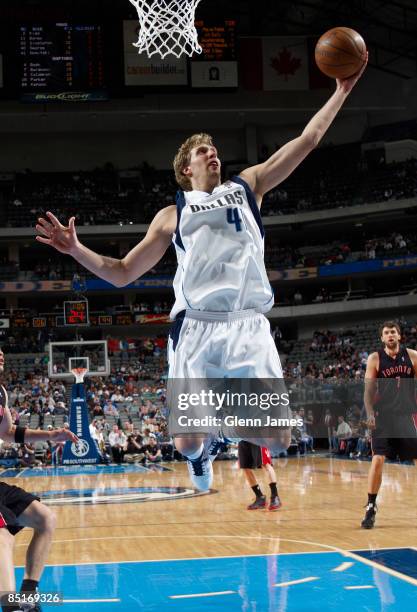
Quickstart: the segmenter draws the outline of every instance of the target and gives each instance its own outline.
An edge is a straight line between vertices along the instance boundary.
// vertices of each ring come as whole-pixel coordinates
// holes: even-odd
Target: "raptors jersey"
[[[234,178],[215,188],[211,194],[199,191],[177,192],[177,227],[173,240],[177,255],[178,266],[174,281],[174,288],[176,300],[171,313],[172,320],[182,310],[193,310],[215,312],[232,312],[253,309],[263,313],[272,309],[274,297],[267,275],[264,262],[264,232],[259,210],[253,193],[245,181],[239,177]]]
[[[376,404],[376,408],[383,413],[387,412],[409,414],[414,414],[417,410],[415,392],[415,374],[414,367],[406,347],[401,347],[399,351],[395,357],[391,357],[382,349],[378,351],[379,359],[379,366],[377,375],[378,381],[378,391]]]

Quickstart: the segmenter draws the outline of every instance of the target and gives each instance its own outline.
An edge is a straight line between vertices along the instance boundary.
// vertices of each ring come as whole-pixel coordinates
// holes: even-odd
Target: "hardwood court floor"
[[[141,503],[77,504],[54,508],[58,517],[58,526],[49,560],[50,565],[209,557],[319,551],[413,547],[417,545],[416,497],[417,485],[417,471],[416,467],[391,464],[385,466],[383,486],[379,496],[379,510],[376,529],[369,531],[359,529],[366,501],[368,462],[335,459],[310,455],[299,459],[275,460],[279,491],[284,505],[278,512],[247,511],[246,506],[253,497],[234,461],[214,463],[214,493],[182,499],[173,499]],[[121,490],[142,487],[190,487],[186,464],[174,463],[171,472],[85,475],[30,478],[20,477],[7,482],[41,493],[53,490],[72,490],[75,498],[88,488]],[[30,530],[25,530],[17,536],[16,564],[23,565],[26,545],[30,538]],[[263,491],[269,491],[263,471],[257,470]]]

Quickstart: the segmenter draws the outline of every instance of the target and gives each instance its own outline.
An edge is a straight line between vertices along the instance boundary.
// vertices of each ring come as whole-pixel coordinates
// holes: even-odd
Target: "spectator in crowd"
[[[103,410],[105,416],[110,416],[119,417],[119,414],[116,408],[111,399],[108,399],[105,404]]]
[[[128,463],[141,462],[145,457],[145,450],[142,445],[142,437],[137,429],[127,434],[127,441],[126,452],[124,456],[125,461]]]
[[[109,435],[109,442],[111,449],[113,460],[117,465],[123,462],[123,458],[126,447],[127,440],[125,435],[123,431],[121,431],[117,425],[114,425]]]
[[[302,304],[303,302],[303,296],[300,290],[298,289],[297,289],[294,295],[294,305],[297,306]]]
[[[161,448],[162,460],[167,461],[172,461],[174,458],[174,445],[172,436],[170,436],[165,421],[161,428],[159,434],[157,434],[157,440]]]
[[[352,438],[352,430],[348,423],[345,420],[343,415],[338,415],[338,425],[337,429],[335,433],[336,442],[335,446],[339,453],[345,453],[347,446],[347,439]]]
[[[356,448],[356,452],[353,457],[360,459],[362,457],[367,458],[371,453],[371,438],[369,430],[365,427],[361,427],[359,431],[359,435]]]
[[[328,440],[329,448],[330,452],[331,451],[336,449],[334,442],[335,435],[334,426],[334,419],[330,409],[325,409],[324,423],[326,428]]]
[[[19,462],[21,467],[26,468],[30,467],[31,468],[42,465],[42,462],[36,459],[35,450],[32,444],[26,443],[20,446],[19,453]]]
[[[155,434],[151,433],[149,437],[149,441],[148,445],[143,448],[146,461],[153,463],[157,463],[162,461],[162,455],[161,451],[160,446],[157,441]]]
[[[313,452],[313,445],[314,441],[312,436],[308,434],[308,426],[306,421],[306,417],[304,408],[300,408],[298,411],[298,418],[302,420],[302,425],[298,426],[298,430],[300,434],[298,440],[299,451],[301,455],[305,455],[307,451]]]
[[[54,415],[68,415],[69,412],[68,409],[63,401],[58,401],[53,412]]]

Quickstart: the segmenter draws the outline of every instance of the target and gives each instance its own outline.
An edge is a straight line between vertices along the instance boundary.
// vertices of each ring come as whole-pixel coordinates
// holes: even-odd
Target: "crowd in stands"
[[[384,142],[399,141],[409,139],[417,140],[417,119],[412,119],[393,123],[370,126],[365,132],[362,138],[363,142]]]
[[[270,239],[266,240],[265,261],[267,269],[276,268],[296,268],[328,265],[378,258],[401,256],[417,252],[417,234],[413,231],[408,232],[393,232],[383,236],[363,236],[355,238],[336,241],[330,244],[317,243],[313,245],[310,237],[308,246],[299,246],[295,249],[292,245],[278,244]]]
[[[263,216],[291,214],[308,211],[337,208],[391,200],[398,200],[415,197],[417,193],[417,159],[412,159],[402,162],[394,162],[386,164],[383,157],[377,165],[369,165],[361,155],[359,145],[346,145],[337,147],[324,147],[313,152],[293,174],[277,188],[265,195],[263,203]]]
[[[110,163],[103,168],[90,172],[66,173],[34,173],[29,170],[16,174],[12,185],[7,187],[1,197],[8,202],[6,225],[10,227],[34,226],[37,218],[50,208],[59,217],[65,219],[74,215],[78,225],[149,223],[159,209],[173,203],[177,189],[172,170],[157,171],[146,164],[131,171],[118,171]],[[338,146],[328,145],[315,150],[292,175],[277,188],[268,193],[264,199],[263,212],[265,216],[297,213],[302,211],[335,208],[394,199],[414,197],[417,193],[417,159],[386,164],[383,155],[377,163],[370,163],[362,153],[360,143]],[[265,158],[273,152],[263,145],[260,159]]]
[[[9,201],[7,226],[12,227],[27,226],[30,218],[32,227],[39,216],[43,216],[47,210],[52,210],[57,217],[66,219],[70,216],[76,216],[78,225],[125,224],[133,223],[132,201],[137,200],[137,191],[134,186],[128,187],[123,184],[120,177],[111,164],[107,164],[104,168],[89,172],[67,173],[34,173],[29,170],[23,173],[16,173],[13,194]]]
[[[337,240],[327,244],[322,242],[321,236],[308,238],[308,245],[294,245],[267,235],[265,254],[265,262],[267,270],[298,268],[318,266],[329,266],[336,264],[416,254],[417,248],[417,232],[412,231],[391,232],[381,236],[365,234],[360,236],[347,236],[342,240]],[[79,265],[71,258],[55,258],[39,261],[34,264],[33,260],[22,261],[19,265],[4,258],[0,262],[0,280],[29,280],[33,281],[44,280],[71,280],[76,276],[81,276],[83,280],[96,277],[84,269],[80,269]],[[166,276],[173,277],[177,266],[176,257],[173,249],[169,249],[160,262],[148,272],[146,276]]]

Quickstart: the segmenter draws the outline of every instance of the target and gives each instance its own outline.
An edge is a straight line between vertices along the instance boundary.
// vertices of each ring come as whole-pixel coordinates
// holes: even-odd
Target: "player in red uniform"
[[[266,507],[266,497],[262,492],[255,476],[254,470],[262,467],[268,475],[269,484],[271,493],[270,503],[268,507],[269,511],[277,510],[282,504],[278,494],[275,471],[272,464],[272,459],[269,449],[265,447],[261,447],[246,441],[240,441],[238,445],[238,450],[239,466],[244,471],[247,482],[255,494],[256,498],[253,503],[246,508],[249,510],[254,510]]]

